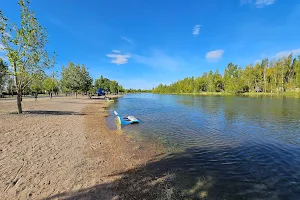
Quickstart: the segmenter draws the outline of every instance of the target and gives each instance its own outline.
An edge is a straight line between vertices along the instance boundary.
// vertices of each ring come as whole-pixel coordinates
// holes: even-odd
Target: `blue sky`
[[[133,0],[111,0],[107,1],[89,0],[32,0],[31,6],[40,22],[48,31],[50,44],[48,46],[49,51],[54,51],[58,53],[56,69],[60,70],[62,65],[66,65],[70,61],[85,65],[89,70],[93,78],[104,76],[118,81],[126,88],[136,88],[149,89],[161,83],[168,84],[188,76],[198,76],[207,71],[218,69],[221,73],[230,61],[242,67],[249,63],[253,63],[266,57],[275,58],[293,52],[300,55],[300,0],[175,0],[153,0],[149,1]],[[19,17],[17,0],[1,0],[1,10],[12,21],[17,21]]]

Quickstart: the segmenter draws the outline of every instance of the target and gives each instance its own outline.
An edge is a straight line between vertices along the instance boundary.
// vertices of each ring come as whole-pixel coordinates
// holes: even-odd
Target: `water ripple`
[[[181,149],[185,154],[177,160],[169,163],[170,171],[180,171],[178,177],[182,185],[188,185],[196,179],[205,179],[210,189],[209,198],[214,199],[299,199],[300,195],[300,102],[296,99],[228,97],[209,97],[165,95],[153,95],[130,95],[121,99],[111,107],[112,110],[117,109],[120,113],[133,115],[145,122],[139,125],[124,128],[127,133],[134,132],[146,139],[158,140],[172,149]]]

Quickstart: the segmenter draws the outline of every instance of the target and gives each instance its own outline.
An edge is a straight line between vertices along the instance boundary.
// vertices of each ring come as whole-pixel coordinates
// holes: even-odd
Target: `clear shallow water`
[[[188,197],[197,199],[204,192],[209,199],[300,199],[300,99],[261,97],[256,98],[229,96],[203,96],[169,95],[139,94],[137,95],[126,95],[111,106],[110,110],[116,110],[124,116],[133,115],[144,122],[140,124],[123,127],[126,133],[135,135],[145,140],[152,140],[161,142],[174,152],[181,151],[181,153],[174,153],[173,157],[164,160],[157,165],[167,167],[167,172],[175,174],[173,178],[177,189],[191,195]],[[108,120],[112,126],[112,116]]]

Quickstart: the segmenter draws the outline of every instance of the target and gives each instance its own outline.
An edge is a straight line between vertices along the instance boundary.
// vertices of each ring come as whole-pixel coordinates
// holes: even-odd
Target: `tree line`
[[[111,94],[124,93],[125,91],[122,85],[121,85],[115,80],[111,80],[107,78],[106,78],[101,75],[99,79],[96,78],[94,82],[89,73],[87,69],[84,65],[75,64],[71,62],[70,61],[67,67],[62,66],[60,85],[61,91],[66,94],[71,93],[71,92],[76,94],[76,97],[78,92],[80,92],[84,94],[95,94],[97,90],[97,89],[101,89],[105,90],[106,93]]]
[[[144,89],[146,90],[142,89],[136,89],[128,88],[130,89],[125,89],[125,93],[150,93],[153,91],[151,90]]]
[[[102,76],[101,75],[99,79],[95,79],[94,88],[97,89],[103,89],[108,92],[111,93],[115,94],[118,93],[124,93],[125,91],[125,90],[122,85],[121,85],[115,80],[111,80]]]
[[[23,95],[33,94],[35,95],[48,93],[51,98],[53,93],[57,95],[60,92],[66,94],[66,95],[75,93],[76,97],[78,93],[87,94],[95,94],[97,89],[104,89],[108,93],[124,93],[126,90],[115,80],[111,80],[102,76],[101,75],[99,79],[95,79],[94,84],[92,78],[89,73],[85,65],[75,64],[69,61],[68,66],[62,66],[61,77],[59,80],[57,77],[57,72],[53,72],[48,75],[42,70],[37,78],[32,79],[30,83],[21,91]],[[14,81],[13,76],[11,76],[8,70],[8,64],[6,63],[0,58],[0,94],[12,95],[17,95],[17,88]]]
[[[225,69],[223,76],[217,69],[215,72],[210,71],[207,73],[203,73],[203,75],[195,78],[193,77],[188,77],[168,85],[161,84],[151,90],[154,93],[190,93],[213,92],[239,93],[254,92],[276,93],[283,92],[300,92],[300,56],[294,58],[292,53],[289,56],[280,58],[276,60],[274,59],[269,62],[268,58],[263,59],[261,62],[257,62],[255,65],[251,64],[247,65],[244,69],[230,62]]]
[[[75,93],[77,98],[77,93],[89,94],[94,93],[98,89],[103,89],[109,93],[125,92],[124,88],[116,81],[107,79],[102,76],[94,82],[85,66],[69,62],[67,66],[62,67],[60,81],[56,72],[53,71],[55,63],[56,53],[49,53],[46,49],[48,42],[47,32],[39,23],[34,12],[30,10],[30,0],[19,0],[18,3],[20,7],[20,22],[16,23],[12,22],[0,11],[0,51],[6,53],[7,63],[0,57],[0,98],[5,94],[17,96],[17,101],[18,113],[22,113],[22,95],[27,94],[34,93],[36,98],[38,93],[49,93],[50,97],[55,93],[62,92],[66,94],[71,93]],[[52,71],[53,72],[47,75],[45,71]]]

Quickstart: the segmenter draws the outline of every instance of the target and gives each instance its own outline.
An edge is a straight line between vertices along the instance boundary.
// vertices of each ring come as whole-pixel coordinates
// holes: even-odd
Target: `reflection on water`
[[[145,140],[152,140],[162,142],[172,150],[187,152],[186,149],[193,149],[192,156],[180,163],[182,170],[180,175],[183,179],[192,181],[196,176],[201,180],[204,171],[209,173],[206,178],[218,178],[218,182],[211,185],[211,190],[218,189],[219,195],[209,193],[205,195],[215,198],[219,197],[233,199],[239,199],[243,197],[250,199],[258,198],[263,199],[297,199],[300,193],[300,99],[262,97],[256,98],[229,96],[204,96],[170,95],[141,94],[139,95],[128,95],[118,100],[111,108],[124,115],[133,115],[144,122],[140,124],[124,127],[125,132],[141,137]],[[170,162],[168,170],[176,169],[178,164]],[[233,191],[221,190],[230,186],[235,186]]]

